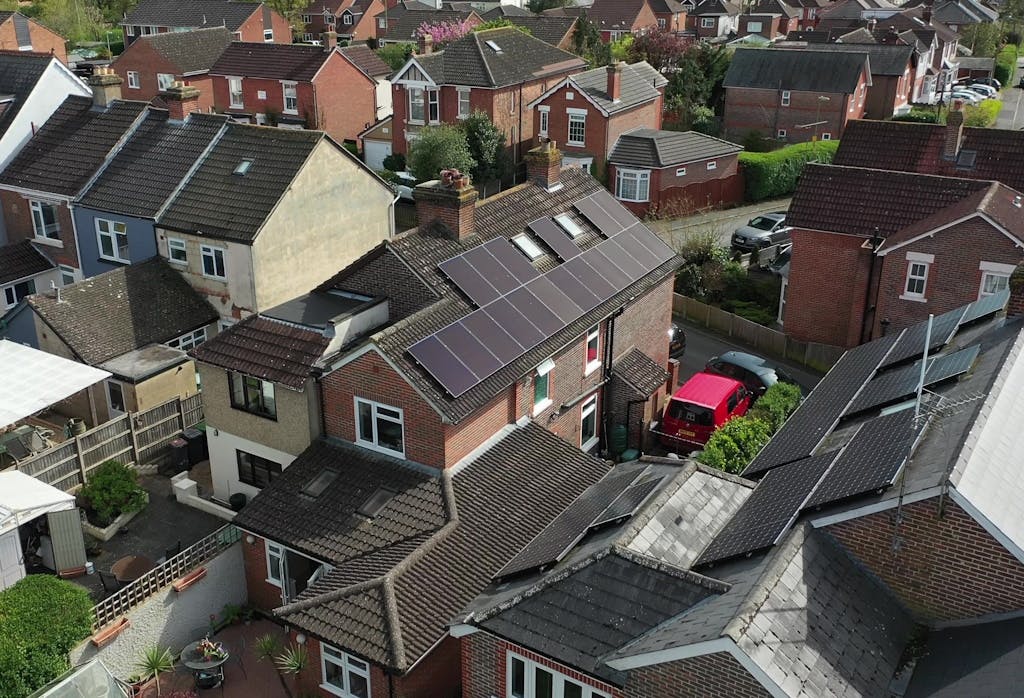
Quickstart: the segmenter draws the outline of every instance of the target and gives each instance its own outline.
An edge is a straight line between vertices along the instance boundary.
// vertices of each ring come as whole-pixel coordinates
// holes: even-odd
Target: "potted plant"
[[[212,641],[208,636],[198,643],[197,650],[205,661],[217,661],[227,659],[228,654],[221,643]]]
[[[161,648],[157,645],[153,645],[145,650],[137,663],[135,668],[139,670],[141,678],[146,681],[151,679],[155,681],[158,697],[161,693],[159,675],[173,670],[174,660],[169,648]]]

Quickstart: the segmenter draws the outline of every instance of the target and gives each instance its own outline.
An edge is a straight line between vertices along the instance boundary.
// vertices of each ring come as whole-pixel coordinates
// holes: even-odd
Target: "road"
[[[755,216],[767,212],[784,211],[788,209],[791,199],[786,198],[724,210],[718,210],[674,220],[648,222],[648,226],[657,233],[670,245],[677,250],[689,235],[711,231],[717,235],[720,246],[730,246],[732,232]]]
[[[1021,75],[1021,68],[1024,67],[1024,62],[1019,60],[1017,68],[1009,86],[1002,92],[1003,106],[994,127],[1002,129],[1017,130],[1024,128],[1024,90],[1015,87]]]

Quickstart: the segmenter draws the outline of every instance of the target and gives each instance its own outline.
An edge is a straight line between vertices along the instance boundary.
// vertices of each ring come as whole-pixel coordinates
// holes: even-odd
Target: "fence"
[[[113,622],[157,593],[166,586],[190,573],[240,540],[241,531],[231,524],[227,524],[116,592],[102,601],[94,607],[93,631],[95,632]]]
[[[16,464],[19,470],[59,489],[70,491],[84,484],[90,471],[107,460],[116,459],[126,464],[137,465],[158,462],[166,453],[169,442],[186,429],[203,420],[201,396],[197,394],[184,399],[178,398],[143,412],[125,414]]]
[[[744,195],[744,181],[742,175],[738,174],[727,177],[690,184],[685,186],[668,187],[654,195],[657,199],[657,214],[662,217],[676,217],[735,204],[742,204]]]
[[[697,323],[736,339],[761,351],[777,357],[796,361],[823,372],[832,366],[845,352],[844,348],[829,345],[795,340],[784,333],[756,323],[734,314],[677,293],[673,298],[673,312],[683,316],[686,320]]]

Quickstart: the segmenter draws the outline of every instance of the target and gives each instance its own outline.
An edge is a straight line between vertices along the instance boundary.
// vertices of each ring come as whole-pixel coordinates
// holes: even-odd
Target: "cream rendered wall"
[[[184,363],[155,375],[135,386],[135,404],[131,411],[145,411],[178,397],[185,398],[198,392],[196,377],[195,363],[190,359]]]
[[[251,255],[252,248],[247,245],[157,228],[158,254],[169,262],[170,266],[178,270],[196,291],[207,298],[223,319],[241,320],[258,311],[254,291]],[[203,276],[201,250],[202,245],[226,249],[225,263],[226,281]],[[186,246],[187,260],[184,264],[169,260],[168,238],[182,239]]]
[[[251,440],[239,437],[221,429],[212,429],[208,427],[206,432],[209,451],[211,474],[215,498],[226,502],[233,493],[245,493],[250,500],[259,493],[259,489],[239,481],[236,450],[240,450],[281,464],[283,470],[295,460],[295,455],[282,452]]]
[[[256,282],[256,304],[262,311],[310,291],[392,234],[394,193],[329,140],[322,139],[253,243],[253,269]]]

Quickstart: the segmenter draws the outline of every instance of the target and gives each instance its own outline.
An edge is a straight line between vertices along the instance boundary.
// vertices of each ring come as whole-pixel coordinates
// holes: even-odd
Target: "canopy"
[[[29,698],[122,698],[127,694],[121,688],[119,683],[99,659],[94,659],[89,662],[73,669],[42,689],[32,694]]]
[[[9,470],[0,473],[0,533],[6,532],[38,517],[53,512],[72,509],[76,506],[74,496],[19,471]]]
[[[0,429],[7,427],[109,377],[109,372],[95,368],[7,340],[0,340]]]

